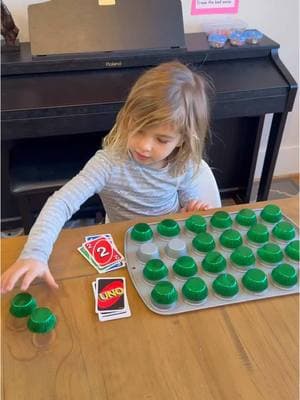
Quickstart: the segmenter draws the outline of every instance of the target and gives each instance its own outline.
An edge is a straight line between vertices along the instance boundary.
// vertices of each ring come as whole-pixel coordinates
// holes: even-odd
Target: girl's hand
[[[181,208],[180,212],[196,211],[207,210],[212,207],[208,204],[200,201],[194,200],[189,200],[185,206],[186,207]]]
[[[37,277],[40,277],[45,280],[48,285],[52,288],[58,288],[58,286],[50,272],[48,265],[44,263],[34,259],[19,259],[6,271],[4,273],[1,278],[1,293],[5,293],[13,289],[17,281],[23,276],[23,280],[20,289],[23,291],[27,290],[32,281]]]

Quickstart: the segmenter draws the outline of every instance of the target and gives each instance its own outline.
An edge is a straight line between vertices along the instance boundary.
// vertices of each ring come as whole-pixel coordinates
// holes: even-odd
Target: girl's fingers
[[[201,208],[202,210],[206,210],[209,209],[209,205],[206,203],[201,203]]]
[[[43,277],[47,284],[52,288],[57,289],[59,287],[55,280],[54,279],[50,271],[49,270],[47,271],[46,272]]]
[[[187,207],[187,211],[194,211],[195,209],[195,205],[196,207],[197,202],[196,200],[192,200],[188,202]]]
[[[2,282],[3,293],[7,292],[5,291],[10,291],[15,285],[16,283],[19,279],[21,277],[27,272],[27,267],[23,267],[16,270],[8,271],[6,277],[4,273],[3,278],[3,284]]]
[[[211,207],[208,203],[200,202],[196,200],[190,200],[185,206],[180,209],[180,212],[199,211],[203,210],[207,210],[211,208]]]
[[[24,291],[25,290],[27,290],[32,281],[39,275],[35,268],[34,270],[29,270],[24,277],[20,289]]]
[[[208,210],[210,208],[208,204],[207,203],[199,202],[197,204],[197,210]]]

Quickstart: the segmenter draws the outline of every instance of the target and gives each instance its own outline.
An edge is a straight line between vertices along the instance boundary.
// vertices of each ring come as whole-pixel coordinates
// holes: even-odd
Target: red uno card
[[[94,260],[98,263],[101,268],[106,267],[113,263],[123,260],[123,256],[114,246],[112,242],[105,237],[101,237],[101,238],[89,241],[84,244],[85,247]]]
[[[123,311],[125,308],[125,297],[126,293],[125,284],[125,278],[98,278],[96,282],[96,286],[97,300],[96,304],[97,306],[97,312],[108,311]]]

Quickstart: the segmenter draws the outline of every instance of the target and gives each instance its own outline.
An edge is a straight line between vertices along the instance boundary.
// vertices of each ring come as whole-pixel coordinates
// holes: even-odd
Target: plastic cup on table
[[[27,329],[27,318],[33,311],[37,305],[36,299],[29,293],[25,292],[21,292],[12,298],[10,305],[9,314],[7,324],[8,328],[12,330],[19,331]]]
[[[49,308],[43,307],[35,308],[31,314],[27,324],[28,328],[32,333],[32,341],[35,346],[39,348],[46,348],[51,345],[55,338],[55,327],[57,322],[57,318]]]

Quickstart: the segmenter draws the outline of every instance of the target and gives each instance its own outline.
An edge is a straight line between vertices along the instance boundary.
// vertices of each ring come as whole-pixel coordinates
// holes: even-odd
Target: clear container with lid
[[[55,339],[56,335],[55,328],[57,321],[56,317],[50,309],[45,307],[41,307],[39,308],[35,308],[31,314],[27,324],[28,329],[32,332],[32,342],[35,347],[42,349],[46,349],[51,346]]]
[[[249,44],[254,45],[260,43],[261,39],[263,38],[263,34],[259,31],[255,29],[249,29],[244,32],[246,43]]]
[[[233,46],[242,46],[245,44],[246,38],[243,31],[235,30],[234,31],[230,33],[229,38],[230,44]]]
[[[211,33],[208,37],[208,42],[210,46],[210,47],[217,48],[223,48],[227,40],[227,36],[221,34],[215,33]]]
[[[236,18],[228,17],[221,17],[202,24],[202,29],[208,36],[213,33],[224,35],[227,37],[229,36],[231,32],[236,30],[243,31],[247,28],[247,23],[244,21]]]
[[[19,331],[25,330],[27,327],[27,321],[28,317],[33,311],[37,307],[36,299],[29,293],[25,292],[21,292],[12,298],[10,305],[9,313],[7,321],[7,326],[10,330]]]

